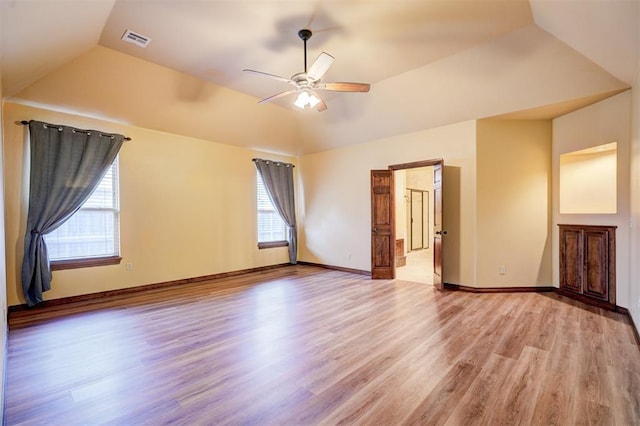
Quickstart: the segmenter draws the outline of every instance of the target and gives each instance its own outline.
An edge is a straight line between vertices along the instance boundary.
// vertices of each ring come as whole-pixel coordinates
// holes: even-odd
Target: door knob
[[[438,235],[447,235],[447,231],[445,230],[441,231],[436,231],[435,234]]]
[[[377,229],[375,226],[372,230],[373,233],[377,233]]]

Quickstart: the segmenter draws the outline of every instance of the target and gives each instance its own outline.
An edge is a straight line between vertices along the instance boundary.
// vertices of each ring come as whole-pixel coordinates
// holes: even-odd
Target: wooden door
[[[608,276],[608,249],[609,243],[607,230],[586,230],[584,233],[584,270],[583,294],[605,301],[609,301],[608,287],[609,289]]]
[[[442,217],[443,207],[442,186],[443,164],[442,162],[433,166],[433,174],[434,184],[433,188],[434,196],[434,204],[433,227],[434,233],[433,256],[433,282],[435,287],[439,290],[444,290],[443,267],[443,242],[442,238],[447,232],[443,230]]]
[[[583,253],[584,231],[577,229],[561,229],[560,234],[560,288],[566,290],[581,294],[583,290],[582,288],[583,278],[583,267],[584,263]]]
[[[393,233],[394,219],[393,176],[391,170],[371,170],[371,224],[372,268],[371,273],[372,279],[393,279],[395,276],[394,265],[394,238]]]

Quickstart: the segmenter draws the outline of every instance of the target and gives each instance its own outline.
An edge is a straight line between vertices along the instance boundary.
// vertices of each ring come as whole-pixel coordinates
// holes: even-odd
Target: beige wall
[[[583,214],[588,213],[615,214],[617,209],[617,152],[616,148],[605,151],[585,153],[581,151],[561,155],[559,173],[559,210],[561,214]]]
[[[299,207],[304,226],[301,232],[301,260],[364,270],[371,270],[370,228],[370,169],[385,169],[390,165],[440,158],[444,159],[447,170],[444,183],[445,213],[444,223],[449,232],[445,244],[445,280],[449,283],[475,284],[474,258],[475,240],[475,121],[461,123],[303,156],[300,160],[300,172],[303,178],[304,202]]]
[[[125,134],[134,140],[125,142],[120,154],[121,248],[122,265],[57,271],[53,275],[52,290],[44,294],[46,299],[52,299],[200,276],[288,262],[286,248],[257,250],[256,234],[255,168],[251,159],[257,156],[295,162],[294,158],[266,154],[240,147],[76,116],[7,102],[4,111],[4,142],[7,284],[9,306],[25,302],[21,292],[20,274],[27,207],[26,196],[25,140],[26,128],[13,123],[22,120],[36,119],[44,121]],[[133,271],[126,271],[125,263],[132,263]]]
[[[3,135],[4,102],[0,99],[0,351],[2,351],[0,358],[0,413],[4,413],[4,389],[6,370],[6,353],[8,333],[7,314],[6,268],[5,249],[4,203],[4,156],[2,147]],[[2,93],[2,61],[0,56],[0,93]]]
[[[618,227],[616,233],[616,246],[617,304],[624,307],[630,307],[630,258],[629,254],[630,242],[630,163],[631,95],[630,90],[603,101],[553,120],[553,153],[552,157],[553,177],[552,183],[553,205],[552,249],[553,275],[554,284],[559,285],[559,271],[558,224],[614,225]],[[561,154],[617,141],[617,214],[560,214],[559,209],[559,163]]]
[[[551,149],[551,124],[549,120],[531,121],[509,120],[479,120],[477,126],[477,287],[551,286],[550,209]],[[500,274],[500,266],[505,267],[505,274]]]
[[[640,258],[640,52],[638,52],[638,62],[631,92],[632,96],[631,115],[631,153],[630,157],[631,163],[630,186],[630,222],[632,226],[630,230],[630,237],[631,241],[630,248],[630,270],[629,284],[630,288],[629,309],[636,327],[640,327],[640,262],[636,261]],[[638,32],[638,41],[640,46],[640,32]],[[638,10],[638,19],[640,19],[640,7]]]
[[[120,123],[234,145],[242,146],[251,149],[267,149],[275,152],[293,154],[297,152],[299,140],[296,112],[278,106],[257,103],[257,99],[242,93],[200,80],[189,75],[100,46],[96,46],[28,87],[12,97],[35,106]]]

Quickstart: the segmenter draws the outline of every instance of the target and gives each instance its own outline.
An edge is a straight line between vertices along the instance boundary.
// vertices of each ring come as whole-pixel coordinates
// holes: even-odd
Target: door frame
[[[429,197],[430,195],[428,190],[424,190],[409,188],[405,190],[410,192],[409,199],[411,208],[407,210],[411,219],[409,226],[408,238],[408,245],[409,251],[425,249],[430,248],[429,240],[430,234],[427,226],[425,239],[425,203],[426,205],[427,225],[429,224],[431,218],[429,214],[430,202]],[[421,193],[421,230],[422,228],[421,237],[421,247],[415,248],[413,246],[413,227],[414,223],[413,218],[413,197],[414,193]]]
[[[392,177],[395,171],[400,170],[417,168],[440,165],[444,170],[444,160],[441,158],[434,159],[399,164],[389,165],[388,170],[392,172]],[[391,270],[392,274],[391,279],[395,279],[395,254],[396,253],[392,252],[391,261]],[[396,232],[395,227],[395,221],[394,219],[391,228],[391,238],[394,243],[395,241]],[[395,217],[395,201],[392,200],[391,205],[392,217]],[[373,264],[371,273],[373,273]],[[373,255],[373,247],[372,249],[372,257]]]

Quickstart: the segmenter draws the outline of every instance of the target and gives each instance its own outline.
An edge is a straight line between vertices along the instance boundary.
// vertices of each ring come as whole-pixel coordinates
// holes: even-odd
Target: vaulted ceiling
[[[232,129],[208,128],[201,118],[214,111],[222,117],[232,104],[251,122],[278,122],[296,130],[283,133],[264,123],[263,133],[274,133],[261,148],[293,153],[312,152],[465,120],[492,116],[553,117],[629,88],[638,72],[638,0],[419,0],[196,0],[92,0],[9,0],[1,2],[1,59],[3,97],[98,114],[136,125],[249,147],[256,135]],[[326,98],[329,109],[324,113],[295,111],[286,97],[274,105],[256,105],[257,100],[286,89],[285,83],[242,73],[244,67],[288,77],[303,70],[303,49],[296,31],[308,27],[315,33],[308,43],[310,62],[323,50],[337,58],[324,78],[329,81],[359,81],[373,84],[370,94],[329,94]],[[146,94],[145,113],[119,105],[101,105],[99,100],[82,99],[82,93],[93,91],[98,82],[83,76],[89,62],[107,69],[114,80],[107,88],[140,107],[138,90]],[[185,101],[185,96],[191,97],[182,112],[197,119],[201,128],[195,131],[189,118],[178,118],[166,103]],[[120,39],[127,29],[150,38],[152,42],[144,49]],[[144,73],[129,84],[126,73],[111,72],[115,61],[133,72]],[[77,94],[61,100],[59,96],[47,96],[53,86],[76,90]],[[182,82],[180,88],[164,95],[148,95],[159,90],[177,78]]]

